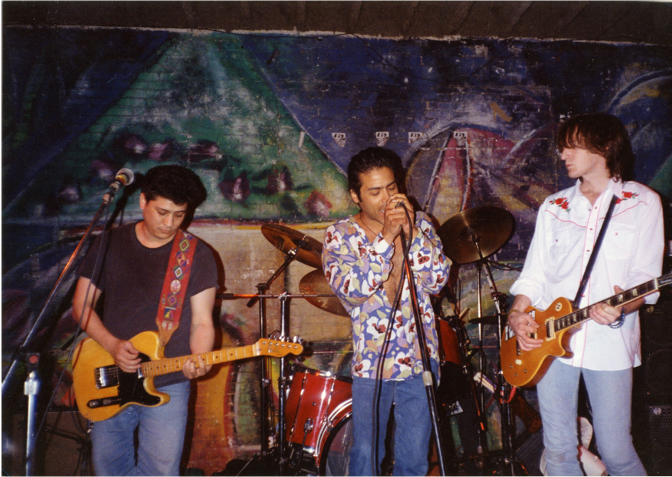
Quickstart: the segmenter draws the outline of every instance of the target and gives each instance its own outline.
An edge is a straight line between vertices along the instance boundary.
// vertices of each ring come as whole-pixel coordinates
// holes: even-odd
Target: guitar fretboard
[[[659,284],[659,280],[667,277],[669,281],[669,275],[660,279],[655,279],[620,293],[598,303],[604,303],[614,307],[618,306],[622,306],[657,291],[660,287],[666,283]],[[590,306],[576,311],[554,320],[553,321],[554,332],[558,332],[583,322],[590,318],[589,315]]]
[[[225,349],[196,355],[167,358],[146,362],[142,364],[143,377],[154,377],[182,370],[185,363],[189,358],[199,356],[203,358],[206,365],[213,365],[258,356],[259,352],[257,344],[247,346]]]

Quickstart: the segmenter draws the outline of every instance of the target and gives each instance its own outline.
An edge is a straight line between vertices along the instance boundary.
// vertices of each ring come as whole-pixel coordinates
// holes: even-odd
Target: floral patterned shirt
[[[395,246],[387,243],[380,233],[371,244],[363,230],[351,215],[327,228],[322,255],[323,270],[331,287],[352,318],[353,354],[351,369],[353,377],[375,378],[380,355],[392,308],[391,303],[395,297],[388,297],[383,287],[390,274]],[[410,247],[409,254],[411,268],[414,275],[420,310],[430,357],[438,361],[438,342],[434,314],[429,295],[436,293],[446,284],[449,267],[449,261],[443,253],[441,242],[428,216],[422,212],[416,212],[415,219],[417,234]],[[384,361],[383,378],[397,380],[407,379],[423,371],[421,355],[417,342],[408,280],[404,280],[400,310],[395,311],[389,346]]]

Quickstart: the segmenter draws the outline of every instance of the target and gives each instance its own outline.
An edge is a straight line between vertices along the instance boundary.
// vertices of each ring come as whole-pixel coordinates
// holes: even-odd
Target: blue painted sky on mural
[[[460,94],[519,87],[528,96],[535,97],[535,87],[549,88],[551,101],[550,108],[556,118],[592,111],[606,111],[618,115],[628,125],[641,123],[667,125],[672,121],[672,104],[670,100],[671,57],[669,47],[578,43],[566,41],[462,40],[449,41],[417,40],[398,41],[334,36],[305,38],[262,36],[245,37],[245,48],[253,51],[271,86],[299,123],[334,162],[344,169],[350,157],[360,149],[373,144],[375,131],[390,131],[388,146],[408,160],[413,149],[405,133],[411,131],[426,132],[443,108],[446,112],[459,107]],[[639,157],[638,180],[647,184],[672,152],[672,138],[667,134],[662,141],[646,146],[646,157]],[[649,81],[657,77],[659,91],[624,102],[628,91],[639,86],[644,76]],[[330,137],[337,129],[351,135],[345,147],[338,146]],[[504,136],[516,125],[500,122],[499,133]],[[408,107],[401,116],[397,111],[400,100]],[[329,112],[324,116],[318,113],[325,110]],[[309,89],[312,81],[316,89]]]

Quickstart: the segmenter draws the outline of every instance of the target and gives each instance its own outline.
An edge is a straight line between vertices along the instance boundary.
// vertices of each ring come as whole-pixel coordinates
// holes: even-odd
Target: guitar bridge
[[[545,321],[546,330],[546,334],[547,340],[550,340],[555,339],[555,335],[554,318],[550,318]]]
[[[94,373],[94,379],[95,385],[97,389],[102,389],[119,385],[119,368],[115,365],[95,368]]]

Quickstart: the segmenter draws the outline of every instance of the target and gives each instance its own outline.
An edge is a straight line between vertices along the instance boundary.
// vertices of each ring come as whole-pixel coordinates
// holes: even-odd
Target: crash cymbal
[[[350,316],[345,309],[339,300],[334,294],[323,272],[320,268],[307,274],[300,280],[299,287],[302,294],[307,295],[332,295],[328,297],[316,297],[306,296],[305,298],[308,302],[317,307],[328,312],[341,316],[348,317]]]
[[[515,221],[511,213],[503,209],[490,206],[483,206],[468,209],[452,217],[439,227],[437,232],[442,241],[444,253],[454,262],[460,264],[466,264],[480,260],[476,242],[478,242],[483,258],[486,258],[499,250],[509,239],[513,232]]]
[[[322,244],[315,239],[293,229],[277,224],[265,224],[261,226],[261,231],[264,236],[271,244],[284,253],[288,253],[299,245],[303,239],[305,239],[301,247],[297,252],[296,259],[305,264],[321,270],[322,266],[321,260]]]

